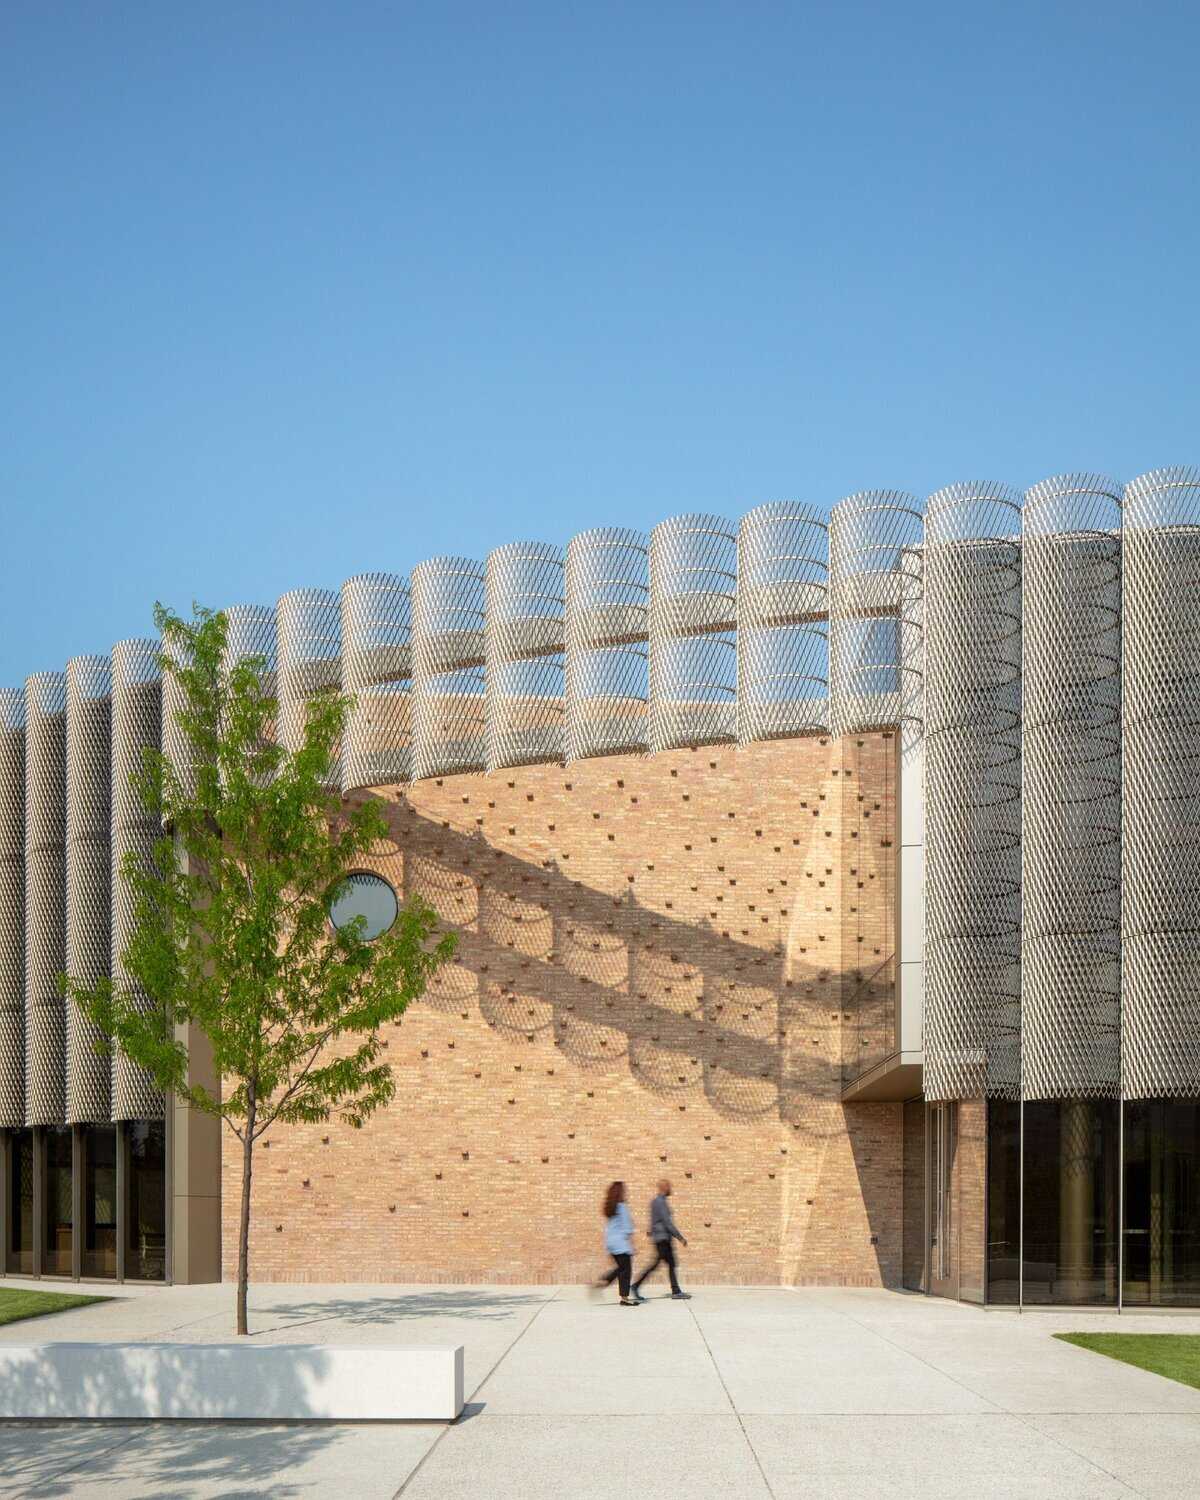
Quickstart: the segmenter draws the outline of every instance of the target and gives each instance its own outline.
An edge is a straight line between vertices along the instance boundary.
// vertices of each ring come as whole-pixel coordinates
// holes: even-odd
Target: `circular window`
[[[329,912],[330,920],[335,928],[344,928],[359,917],[365,918],[362,935],[368,941],[374,940],[390,929],[397,915],[398,905],[394,889],[384,878],[372,873],[359,871],[350,873],[340,894],[331,904]]]

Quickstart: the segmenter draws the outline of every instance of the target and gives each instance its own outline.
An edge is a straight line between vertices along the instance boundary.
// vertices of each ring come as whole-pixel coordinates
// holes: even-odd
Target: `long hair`
[[[624,1184],[621,1180],[611,1183],[605,1194],[602,1213],[605,1218],[610,1218],[615,1214],[618,1204],[622,1201],[624,1194]]]

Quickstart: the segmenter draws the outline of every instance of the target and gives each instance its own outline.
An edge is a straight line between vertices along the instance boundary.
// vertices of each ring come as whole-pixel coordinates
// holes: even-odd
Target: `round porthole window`
[[[393,888],[384,878],[372,873],[359,871],[350,873],[340,894],[330,906],[329,917],[335,929],[345,927],[358,917],[366,919],[362,934],[367,941],[373,940],[389,930],[396,918],[398,910],[397,898]]]

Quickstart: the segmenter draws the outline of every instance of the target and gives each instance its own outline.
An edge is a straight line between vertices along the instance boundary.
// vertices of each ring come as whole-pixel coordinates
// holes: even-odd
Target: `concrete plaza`
[[[672,1303],[658,1287],[640,1310],[592,1300],[580,1288],[276,1286],[253,1287],[251,1325],[260,1342],[465,1345],[468,1407],[455,1425],[41,1424],[0,1425],[0,1496],[185,1499],[223,1496],[350,1497],[354,1500],[534,1500],[633,1494],[794,1500],[1023,1497],[1050,1500],[1193,1500],[1200,1471],[1200,1392],[1052,1339],[1054,1330],[1200,1331],[1200,1315],[980,1311],[950,1302],[879,1291],[698,1288],[692,1302]],[[118,1290],[115,1301],[0,1329],[4,1341],[119,1339],[222,1342],[232,1336],[233,1294],[228,1285]]]

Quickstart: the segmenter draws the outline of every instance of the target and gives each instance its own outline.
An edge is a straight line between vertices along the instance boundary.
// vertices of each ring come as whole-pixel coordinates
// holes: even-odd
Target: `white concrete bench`
[[[31,1345],[0,1345],[0,1419],[98,1419],[321,1420],[359,1421],[454,1420],[462,1410],[464,1398],[464,1348],[412,1348],[245,1343],[230,1344],[54,1342]]]

